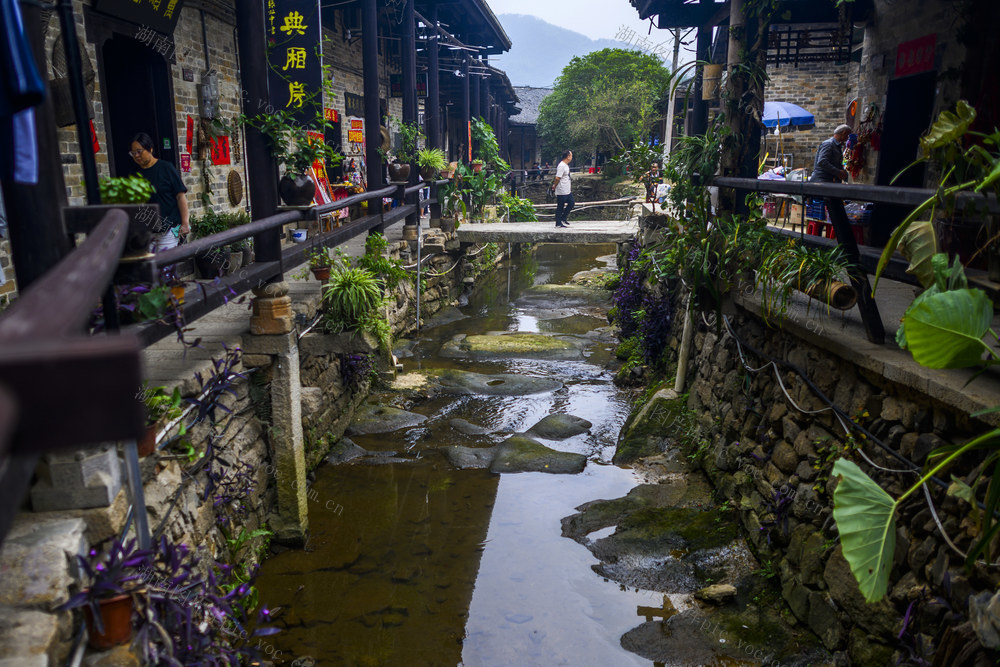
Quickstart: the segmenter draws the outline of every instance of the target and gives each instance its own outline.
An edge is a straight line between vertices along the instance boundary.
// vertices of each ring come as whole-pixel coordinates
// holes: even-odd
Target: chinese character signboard
[[[324,117],[326,120],[334,123],[339,122],[339,118],[337,110],[329,108],[324,108]]]
[[[363,96],[346,92],[344,93],[345,103],[345,116],[351,117],[352,116],[362,118],[365,116],[365,108]]]
[[[936,37],[935,33],[900,44],[897,50],[895,73],[896,78],[928,71],[934,69]]]
[[[320,39],[321,33],[319,0],[260,0],[265,2],[265,27],[267,44],[269,98],[272,107],[290,112],[296,120],[308,126],[314,126],[321,111],[322,90],[321,85]]]
[[[365,138],[364,119],[356,117],[348,117],[348,154],[353,155],[364,155],[364,150]]]
[[[172,34],[176,25],[184,0],[97,0],[95,8],[99,11],[129,21],[138,25],[147,26],[161,33],[168,35]]]
[[[403,97],[403,74],[390,74],[390,97],[395,98],[399,98]]]
[[[427,90],[428,84],[427,75],[426,71],[421,73],[418,73],[417,77],[416,82],[418,97],[425,98],[429,95]]]

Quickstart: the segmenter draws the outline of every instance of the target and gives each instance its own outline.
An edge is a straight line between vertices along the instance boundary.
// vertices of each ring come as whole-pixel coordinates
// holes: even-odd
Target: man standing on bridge
[[[571,174],[569,166],[573,156],[572,151],[568,150],[563,153],[561,161],[557,166],[556,175],[551,188],[557,197],[557,204],[555,222],[555,227],[568,227],[568,217],[575,204],[571,190]]]

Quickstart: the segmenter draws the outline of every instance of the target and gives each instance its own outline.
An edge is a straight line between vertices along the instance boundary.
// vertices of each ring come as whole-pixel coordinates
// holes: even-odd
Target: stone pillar
[[[31,490],[32,507],[36,512],[103,507],[111,506],[122,485],[121,470],[116,447],[108,442],[95,449],[89,449],[73,452],[51,453],[42,457],[42,462],[37,471],[37,481]]]
[[[274,335],[287,334],[293,330],[293,322],[292,299],[288,296],[289,287],[287,282],[280,282],[252,289],[254,295],[250,325],[251,333],[255,335]]]
[[[271,359],[271,375],[270,390],[271,406],[274,479],[277,491],[277,519],[271,522],[276,538],[283,543],[299,544],[304,542],[308,527],[307,486],[301,407],[301,389],[298,340],[295,331],[278,335],[252,335],[244,337],[243,346],[244,355],[268,355]]]

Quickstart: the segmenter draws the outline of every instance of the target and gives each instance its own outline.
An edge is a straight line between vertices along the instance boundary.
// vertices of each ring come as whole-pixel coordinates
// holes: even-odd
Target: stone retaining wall
[[[306,490],[297,497],[306,510],[315,508],[316,496],[308,490],[311,477],[282,478],[280,457],[292,436],[276,425],[281,422],[273,392],[288,370],[280,368],[289,358],[297,359],[299,394],[292,393],[300,406],[307,470],[314,469],[351,422],[354,410],[367,396],[372,384],[368,380],[354,387],[345,386],[341,374],[342,354],[372,352],[383,357],[381,368],[391,365],[369,339],[324,334],[315,330],[299,338],[297,331],[285,338],[294,349],[291,355],[259,354],[260,338],[277,339],[282,336],[244,336],[245,353],[233,370],[245,376],[232,382],[232,392],[223,395],[214,430],[208,419],[189,428],[186,438],[201,452],[211,436],[225,463],[251,466],[256,487],[244,501],[247,516],[235,525],[250,531],[266,525],[279,532],[278,503],[297,496],[293,485],[304,484]],[[108,508],[22,513],[0,552],[0,616],[8,620],[0,623],[0,657],[0,666],[32,664],[27,656],[39,657],[38,665],[62,663],[70,649],[74,627],[70,612],[57,612],[57,607],[66,601],[77,576],[72,557],[117,535],[125,524],[129,500],[122,489]],[[226,539],[219,528],[219,518],[229,508],[214,505],[212,496],[205,498],[206,472],[189,473],[193,464],[170,450],[140,460],[150,527],[155,531],[165,519],[163,533],[172,543],[193,545],[207,558],[228,560]],[[445,306],[456,305],[467,284],[471,287],[477,275],[491,271],[500,256],[468,258],[454,235],[431,230],[425,238],[425,248],[434,255],[424,267],[433,274],[427,279],[421,315],[426,319]],[[396,335],[406,335],[415,328],[415,285],[405,282],[395,291],[396,299],[388,314]],[[300,321],[311,322],[320,305],[318,294],[294,304]],[[190,376],[176,382],[185,398],[198,396],[201,386]],[[390,246],[389,255],[409,265],[412,261],[406,241]],[[258,538],[240,556],[250,563],[263,556]],[[202,350],[191,350],[188,354],[210,355]],[[221,349],[211,353],[220,359]]]
[[[750,372],[743,366],[735,338],[724,327],[709,326],[699,315],[687,377],[688,394],[675,400],[675,407],[650,409],[631,418],[618,449],[621,457],[635,451],[637,434],[654,452],[672,438],[687,444],[690,455],[698,459],[722,500],[738,508],[745,533],[761,563],[768,563],[780,580],[782,595],[797,620],[812,629],[843,664],[868,665],[897,664],[896,659],[908,660],[907,646],[935,664],[995,664],[996,655],[982,647],[1000,625],[1000,616],[985,607],[1000,582],[1000,569],[980,567],[966,570],[962,557],[947,546],[921,493],[906,501],[897,517],[896,549],[887,598],[872,604],[866,603],[841,551],[832,511],[831,465],[841,455],[855,461],[895,498],[916,481],[915,475],[876,471],[860,454],[886,469],[907,467],[866,438],[849,439],[831,411],[799,375],[785,367],[779,369],[784,390],[766,359],[744,350],[747,365],[759,372]],[[894,382],[865,367],[861,352],[853,362],[776,326],[768,326],[754,313],[739,306],[731,320],[738,336],[760,351],[800,367],[820,391],[892,449],[923,466],[930,451],[949,443],[963,443],[991,427],[907,384]],[[962,550],[968,550],[974,530],[968,505],[932,487],[935,507],[947,534]],[[674,294],[676,315],[669,347],[676,362],[684,319],[684,302]],[[977,460],[971,456],[949,472],[969,483]],[[908,634],[898,638],[908,608],[914,603]]]

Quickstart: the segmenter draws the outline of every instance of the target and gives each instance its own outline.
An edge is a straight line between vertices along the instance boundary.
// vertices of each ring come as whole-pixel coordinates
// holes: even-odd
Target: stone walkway
[[[187,350],[171,335],[144,349],[144,376],[151,387],[164,386],[169,390],[178,385],[183,395],[193,394],[197,388],[195,373],[201,372],[204,376],[211,371],[213,358],[220,358],[224,353],[223,345],[230,348],[242,345],[243,337],[249,334],[250,315],[249,302],[252,295],[248,292],[192,323],[184,334],[187,340],[201,339],[201,347]],[[305,326],[311,323],[320,300],[320,283],[310,275],[306,279],[293,277],[304,272],[309,274],[304,264],[285,274],[296,313],[296,317],[304,321]],[[338,247],[350,256],[355,257],[364,254],[366,235],[362,234]],[[385,229],[385,237],[391,244],[402,240],[403,220]],[[426,218],[422,223],[424,230],[427,224]]]

